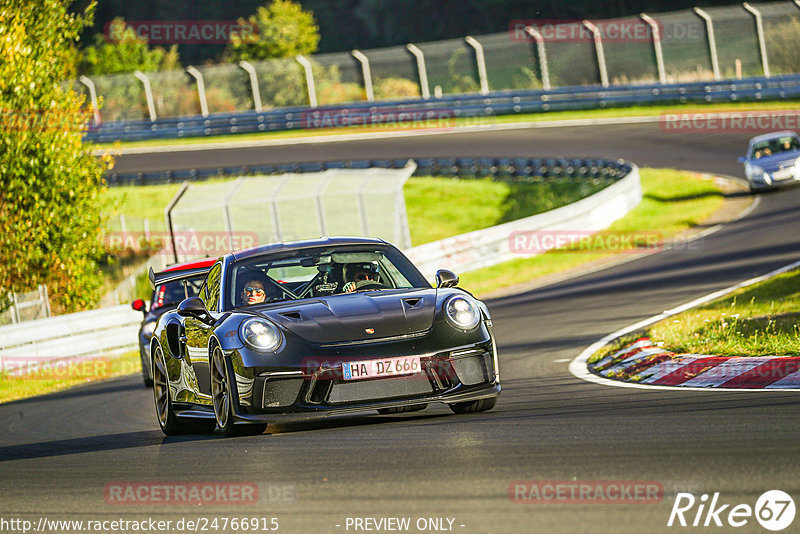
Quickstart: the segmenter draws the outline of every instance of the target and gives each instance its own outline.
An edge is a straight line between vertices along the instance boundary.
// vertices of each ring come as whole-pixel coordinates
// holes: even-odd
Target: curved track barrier
[[[422,128],[452,128],[458,125],[458,119],[479,118],[551,111],[578,110],[642,104],[697,102],[701,103],[794,98],[800,96],[800,75],[783,75],[770,78],[752,78],[711,82],[609,86],[574,86],[549,90],[499,91],[487,94],[446,95],[441,98],[352,103],[318,108],[294,107],[261,112],[251,111],[148,120],[122,121],[91,126],[84,137],[91,142],[135,141],[159,139],[171,139],[273,131],[311,130],[334,127],[361,128],[409,124]]]

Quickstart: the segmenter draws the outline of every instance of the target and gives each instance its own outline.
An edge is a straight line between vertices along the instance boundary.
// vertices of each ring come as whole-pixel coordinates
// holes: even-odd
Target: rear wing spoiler
[[[153,289],[162,284],[177,281],[183,280],[207,274],[211,268],[211,266],[177,271],[166,271],[155,273],[151,265],[148,275],[151,287]]]

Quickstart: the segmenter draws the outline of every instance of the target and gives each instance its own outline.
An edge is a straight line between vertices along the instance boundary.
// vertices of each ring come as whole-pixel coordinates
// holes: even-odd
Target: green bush
[[[104,166],[111,164],[110,160],[98,160],[81,140],[90,116],[82,107],[83,98],[61,83],[70,70],[69,60],[73,44],[82,28],[91,22],[93,6],[81,14],[69,13],[67,0],[40,0],[36,2],[20,2],[16,0],[0,0],[0,99],[5,125],[0,131],[0,253],[4,265],[0,272],[0,301],[11,291],[21,292],[33,289],[38,284],[47,284],[54,311],[74,311],[91,305],[96,301],[102,280],[96,261],[102,254],[100,234]]]

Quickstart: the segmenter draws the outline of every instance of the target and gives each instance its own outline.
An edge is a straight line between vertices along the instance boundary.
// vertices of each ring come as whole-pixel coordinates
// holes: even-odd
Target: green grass
[[[412,244],[417,245],[475,230],[485,228],[559,207],[594,193],[604,187],[609,182],[583,182],[579,184],[572,182],[536,184],[509,184],[488,179],[465,180],[425,177],[412,177],[403,188],[409,222]],[[163,209],[179,189],[179,184],[160,185],[111,187],[105,192],[113,208],[109,214],[108,229],[114,232],[121,231],[119,214],[124,214],[128,231],[140,233],[143,229],[143,219],[149,219],[151,231],[165,231]]]
[[[5,373],[0,373],[0,403],[6,403],[11,401],[63,390],[79,385],[101,380],[141,372],[140,360],[138,351],[132,351],[114,358],[99,357],[95,360],[89,360],[72,369],[56,366],[54,370],[45,369],[38,373],[29,373],[25,375],[15,376]]]
[[[646,334],[654,341],[664,343],[664,347],[673,352],[717,355],[722,356],[800,356],[800,270],[795,270],[737,291],[731,295],[698,308],[677,315],[652,326]]]
[[[588,110],[560,111],[526,114],[457,119],[451,122],[453,127],[474,125],[501,124],[523,122],[541,122],[578,119],[597,119],[618,117],[657,116],[663,113],[732,111],[759,110],[784,110],[800,104],[800,100],[782,100],[766,102],[740,102],[704,104],[700,102],[684,104],[664,104],[649,106],[616,107]],[[239,134],[178,139],[171,139],[108,143],[98,144],[96,148],[105,149],[136,147],[177,146],[210,143],[219,143],[255,140],[289,139],[299,137],[310,137],[384,131],[412,131],[409,127],[400,126],[393,128],[355,127]]]
[[[650,169],[640,169],[644,197],[642,202],[628,214],[611,225],[607,232],[623,234],[632,233],[658,232],[665,238],[671,237],[702,222],[720,208],[724,200],[722,193],[711,180],[692,173],[676,171],[671,169]],[[530,281],[537,278],[575,268],[605,259],[617,253],[611,252],[599,252],[551,251],[544,254],[516,259],[483,269],[465,273],[461,277],[462,285],[479,296],[502,288]]]

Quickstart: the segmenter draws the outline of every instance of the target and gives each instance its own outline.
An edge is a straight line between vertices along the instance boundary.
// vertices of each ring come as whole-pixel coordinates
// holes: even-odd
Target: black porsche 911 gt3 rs
[[[484,411],[493,408],[500,391],[497,356],[488,308],[469,293],[456,287],[459,278],[447,270],[438,271],[435,289],[398,249],[383,240],[363,238],[329,238],[267,245],[221,256],[211,268],[198,296],[188,298],[160,317],[151,342],[155,405],[160,426],[167,435],[213,429],[215,424],[224,435],[263,431],[267,423],[377,410],[384,414],[421,410],[431,402],[444,402],[456,413]],[[169,281],[174,272],[149,273],[153,286]]]

